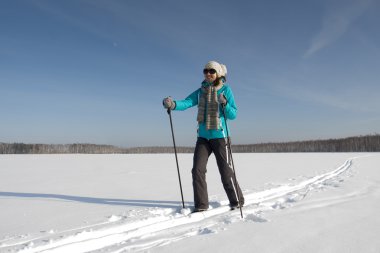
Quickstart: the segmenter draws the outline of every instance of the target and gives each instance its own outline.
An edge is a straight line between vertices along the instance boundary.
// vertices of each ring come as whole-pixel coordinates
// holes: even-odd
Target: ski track
[[[228,225],[235,222],[242,221],[239,210],[230,211],[227,200],[211,203],[210,211],[190,214],[190,209],[158,208],[148,208],[141,210],[128,212],[125,216],[112,216],[105,222],[59,232],[47,231],[42,236],[27,240],[25,236],[11,237],[0,242],[0,252],[18,252],[22,253],[51,252],[57,253],[64,252],[91,252],[96,251],[119,252],[142,251],[165,245],[194,236],[212,234],[225,230]],[[306,197],[309,192],[323,189],[328,186],[337,187],[343,180],[341,174],[346,172],[351,166],[355,157],[345,161],[341,166],[332,171],[309,178],[297,183],[284,185],[257,192],[245,192],[245,205],[243,209],[243,222],[267,222],[262,213],[271,210],[281,209],[289,207],[295,202],[299,201]]]

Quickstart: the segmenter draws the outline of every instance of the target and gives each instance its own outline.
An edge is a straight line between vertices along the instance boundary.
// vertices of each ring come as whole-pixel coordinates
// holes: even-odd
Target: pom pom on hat
[[[227,73],[227,70],[226,65],[222,64],[220,64],[222,69],[223,74],[221,75],[225,77],[226,77]]]
[[[204,68],[207,69],[215,69],[217,73],[217,76],[220,77],[224,76],[224,78],[227,74],[227,70],[226,66],[215,61],[209,61],[205,66]]]

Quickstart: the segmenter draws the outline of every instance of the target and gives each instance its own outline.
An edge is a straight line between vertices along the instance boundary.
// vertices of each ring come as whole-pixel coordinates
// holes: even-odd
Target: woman
[[[237,110],[232,91],[230,87],[225,84],[227,71],[226,66],[215,61],[210,61],[205,66],[203,71],[204,77],[201,87],[192,93],[184,100],[173,100],[170,96],[164,99],[163,104],[166,109],[177,110],[185,110],[198,104],[198,113],[197,117],[198,125],[198,137],[194,153],[192,175],[193,181],[194,201],[195,207],[194,212],[199,212],[207,210],[209,206],[206,178],[206,167],[209,156],[214,152],[224,188],[229,200],[231,209],[234,209],[244,204],[244,198],[238,183],[234,181],[233,171],[229,164],[228,158],[227,141],[227,130],[222,110],[224,107],[226,118],[232,120],[236,118]]]

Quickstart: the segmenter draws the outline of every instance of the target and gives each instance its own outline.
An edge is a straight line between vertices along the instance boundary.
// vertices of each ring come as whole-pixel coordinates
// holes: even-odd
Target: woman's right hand
[[[163,99],[163,105],[165,109],[169,109],[173,110],[174,109],[176,105],[172,98],[170,96]]]

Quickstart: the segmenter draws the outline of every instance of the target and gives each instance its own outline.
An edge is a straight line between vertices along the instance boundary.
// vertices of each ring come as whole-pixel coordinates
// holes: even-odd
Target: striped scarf
[[[218,90],[223,87],[223,83],[216,86],[211,85],[209,86],[202,84],[200,97],[199,98],[198,109],[197,122],[201,123],[205,122],[207,130],[214,129],[219,129],[220,122],[219,115],[219,105],[217,95]]]

